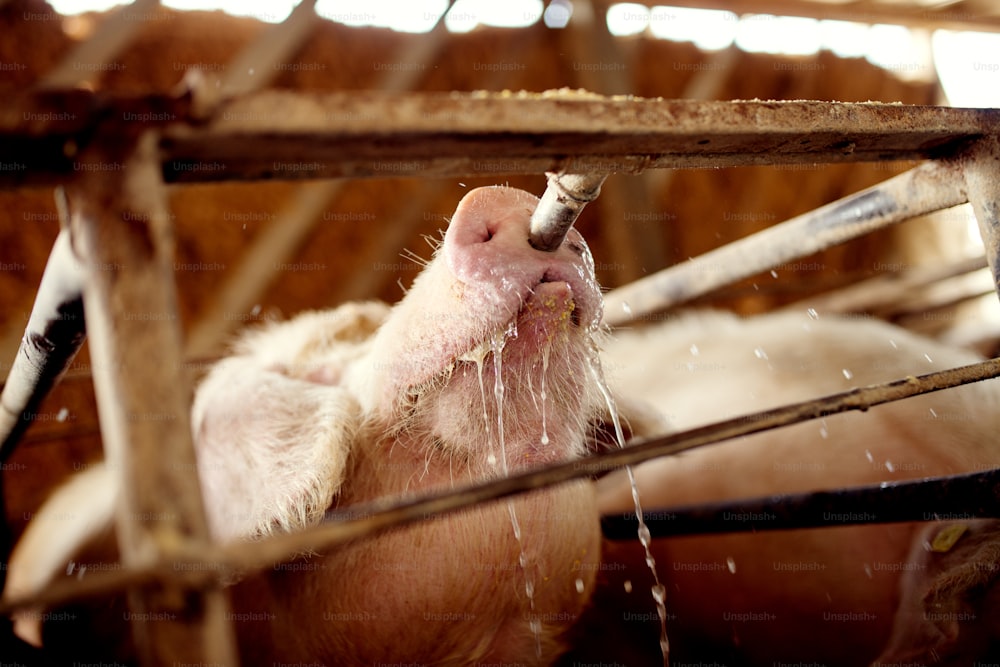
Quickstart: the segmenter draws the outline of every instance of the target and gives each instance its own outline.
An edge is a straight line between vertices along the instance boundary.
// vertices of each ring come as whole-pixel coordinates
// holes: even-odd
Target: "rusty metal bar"
[[[693,535],[829,527],[850,525],[1000,517],[1000,469],[967,474],[879,484],[825,491],[775,495],[657,509],[644,512],[644,520],[654,538]],[[635,540],[638,521],[634,512],[604,516],[601,521],[604,537],[614,540]]]
[[[103,441],[108,465],[119,474],[122,496],[117,515],[117,533],[123,565],[139,568],[159,559],[211,543],[197,479],[190,471],[196,469],[188,415],[191,393],[180,355],[181,336],[172,277],[172,240],[165,190],[161,181],[155,134],[148,132],[123,134],[118,123],[108,125],[78,160],[78,177],[67,185],[73,245],[86,269],[84,304]],[[228,604],[223,591],[210,591],[194,597],[167,580],[161,588],[130,591],[129,600],[133,616],[133,634],[143,665],[174,665],[178,663],[235,664],[234,638],[226,615]]]
[[[742,239],[609,292],[605,297],[605,322],[613,327],[641,319],[778,265],[819,251],[915,216],[965,203],[966,197],[960,186],[961,168],[953,161],[930,161],[879,184]]]
[[[267,90],[224,101],[206,123],[190,123],[182,116],[163,134],[163,175],[168,182],[353,177],[498,175],[558,171],[574,173],[638,173],[645,169],[936,158],[951,155],[984,136],[1000,134],[1000,111],[868,103],[792,102],[718,102],[621,98],[559,91],[539,94],[437,93],[388,94],[375,91],[323,94]],[[177,105],[172,97],[124,98],[83,91],[17,96],[0,110],[0,162],[14,166],[0,172],[0,186],[58,183],[72,174],[71,150],[87,143],[95,125],[104,119]]]
[[[964,173],[968,199],[974,211],[986,251],[986,256],[996,289],[1000,296],[1000,140],[995,136],[990,136],[977,143],[970,151],[964,165]]]

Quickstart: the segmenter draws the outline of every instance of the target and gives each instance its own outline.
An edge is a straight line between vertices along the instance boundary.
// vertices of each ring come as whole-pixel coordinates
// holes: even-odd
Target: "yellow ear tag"
[[[963,534],[968,530],[968,526],[964,524],[953,524],[947,526],[937,533],[931,542],[930,549],[932,552],[943,553],[949,552]]]

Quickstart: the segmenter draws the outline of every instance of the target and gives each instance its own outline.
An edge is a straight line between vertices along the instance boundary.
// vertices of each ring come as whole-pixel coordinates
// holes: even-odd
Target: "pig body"
[[[871,663],[888,640],[899,597],[899,580],[917,524],[879,525],[659,539],[653,549],[665,590],[674,661],[754,665],[790,664],[859,665]],[[941,345],[880,322],[781,313],[747,320],[721,314],[703,312],[645,330],[618,333],[605,352],[605,369],[614,384],[641,394],[659,407],[679,430],[848,389],[977,361],[975,354]],[[764,433],[640,465],[635,472],[644,509],[850,486],[979,470],[1000,463],[994,436],[1000,426],[1000,386],[989,381]],[[596,607],[606,609],[596,624],[616,627],[626,645],[647,647],[645,660],[655,659],[657,626],[642,552],[637,542],[607,543]],[[633,513],[630,487],[621,473],[600,480],[600,506],[603,513]]]
[[[383,497],[402,497],[495,478],[533,465],[580,456],[600,405],[591,372],[601,306],[588,249],[575,231],[552,254],[535,250],[528,245],[528,221],[538,199],[507,187],[471,191],[460,204],[439,250],[399,305],[349,304],[330,312],[310,314],[247,334],[199,386],[193,407],[192,424],[206,509],[213,536],[220,540],[248,540],[314,525],[328,512],[345,512],[353,504]],[[562,636],[590,599],[599,551],[599,532],[592,484],[580,482],[428,521],[244,577],[229,589],[243,664],[310,663],[365,665],[407,662],[442,665],[492,663],[547,664],[560,653]],[[12,561],[10,591],[21,593],[59,575],[31,571],[39,553],[53,550],[51,533],[30,528]],[[99,648],[83,650],[93,633],[50,626],[45,633],[53,646],[70,645],[75,656],[101,656]],[[55,550],[66,555],[86,536],[82,530]],[[114,476],[93,474],[91,484],[100,485]],[[125,644],[103,655],[127,655]],[[73,632],[73,644],[58,636]]]

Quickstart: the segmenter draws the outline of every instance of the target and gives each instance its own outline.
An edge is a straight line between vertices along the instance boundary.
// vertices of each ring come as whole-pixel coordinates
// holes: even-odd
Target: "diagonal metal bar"
[[[85,335],[82,295],[84,278],[83,269],[71,250],[68,230],[64,229],[58,236],[51,252],[40,284],[37,298],[16,356],[0,394],[0,461],[6,461],[17,441],[31,422],[33,412],[52,386],[56,384],[82,345]]]
[[[613,327],[649,316],[785,262],[797,259],[915,216],[965,203],[960,167],[954,161],[931,161],[877,185],[812,211],[609,292],[605,297],[605,322]]]

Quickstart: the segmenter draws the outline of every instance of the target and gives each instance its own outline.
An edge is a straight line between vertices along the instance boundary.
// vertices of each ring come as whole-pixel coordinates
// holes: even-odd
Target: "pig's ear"
[[[650,438],[666,434],[671,431],[669,421],[652,405],[640,399],[615,393],[614,399],[626,444],[634,439]],[[589,430],[590,436],[587,443],[587,448],[590,453],[599,453],[604,451],[618,449],[619,445],[610,411],[605,407],[599,414]]]
[[[377,327],[383,310],[340,309],[327,313],[310,313],[283,324],[250,334],[237,346],[238,354],[219,363],[206,377],[198,390],[191,415],[207,515],[214,535],[220,539],[257,537],[276,531],[297,530],[317,523],[332,503],[344,479],[346,465],[363,420],[354,395],[337,384],[346,367],[364,353],[368,337]]]
[[[991,612],[1000,601],[1000,589],[997,585],[1000,550],[996,540],[997,521],[985,520],[950,524],[932,524],[916,539],[907,564],[909,568],[901,579],[902,597],[888,646],[873,665],[926,664],[972,664],[974,654],[993,640],[996,631]],[[954,551],[950,542],[940,551],[928,551],[924,545],[936,543],[938,536],[953,528],[963,529]]]

